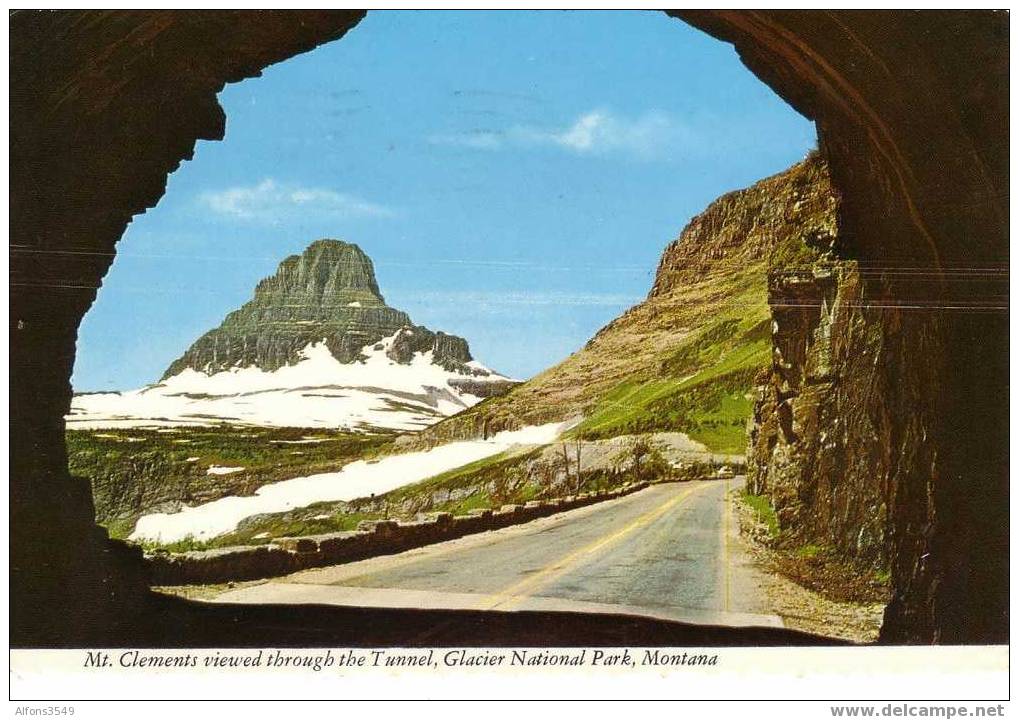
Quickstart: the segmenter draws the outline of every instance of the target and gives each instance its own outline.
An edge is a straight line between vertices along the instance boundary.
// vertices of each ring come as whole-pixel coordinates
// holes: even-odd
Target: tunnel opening
[[[1002,575],[1002,518],[978,527],[972,523],[977,505],[963,490],[962,478],[981,478],[984,497],[1007,498],[1002,414],[992,408],[979,439],[966,432],[963,451],[943,439],[971,414],[961,399],[969,390],[990,391],[1001,386],[1001,366],[975,375],[963,345],[980,334],[997,361],[1007,357],[1007,337],[1001,327],[1001,267],[1007,278],[1007,253],[1002,257],[1000,217],[993,150],[1002,112],[994,107],[981,121],[968,117],[943,132],[963,134],[974,149],[980,171],[966,190],[998,213],[966,214],[947,221],[916,186],[931,190],[922,159],[910,155],[893,110],[864,102],[874,89],[847,74],[846,58],[825,44],[847,33],[847,25],[873,40],[872,49],[908,31],[897,27],[876,28],[868,18],[825,17],[820,37],[799,31],[796,20],[781,14],[688,13],[686,19],[737,44],[749,66],[788,99],[818,121],[822,132],[821,151],[832,166],[833,180],[847,202],[840,219],[850,233],[852,256],[882,259],[877,286],[893,300],[930,297],[929,288],[917,293],[915,279],[888,279],[887,266],[902,268],[907,259],[942,277],[946,267],[972,268],[975,260],[998,270],[998,277],[963,286],[956,299],[981,312],[958,315],[890,313],[875,332],[900,364],[889,377],[901,378],[917,371],[910,354],[920,347],[947,360],[929,365],[930,378],[949,377],[964,381],[946,397],[929,403],[907,423],[893,416],[886,424],[889,441],[879,448],[890,468],[881,500],[890,500],[895,592],[885,639],[966,641],[1002,637],[1002,588],[1007,597],[1007,575]],[[31,289],[17,291],[12,299],[12,371],[39,367],[32,359],[48,349],[60,362],[28,383],[12,399],[12,421],[24,420],[24,431],[42,451],[14,455],[12,504],[22,523],[34,517],[62,528],[69,537],[95,538],[87,543],[104,549],[88,556],[84,574],[102,578],[122,592],[132,583],[112,581],[108,569],[121,561],[72,506],[89,507],[87,488],[67,481],[57,411],[66,392],[53,393],[58,400],[33,409],[39,386],[65,387],[73,357],[73,333],[90,297],[90,277],[98,279],[112,254],[119,219],[78,218],[101,238],[94,258],[66,257],[45,224],[56,219],[32,212],[39,204],[26,202],[20,219],[39,220],[35,236],[22,234],[25,247],[48,250],[55,255],[43,264],[36,253],[21,268],[24,279],[61,279],[60,290],[45,282],[47,302],[40,303]],[[318,13],[296,30],[277,14],[250,21],[255,44],[275,37],[286,55],[314,44],[349,24],[350,18]],[[205,89],[188,98],[198,110],[170,129],[193,138],[168,148],[171,158],[186,155],[194,137],[221,131],[222,118],[214,99]],[[863,172],[889,178],[878,193],[860,190],[847,157],[862,147],[873,151],[876,161]],[[63,564],[31,537],[15,535],[15,548],[29,549],[22,557],[59,575]],[[235,65],[213,74],[232,80],[268,62],[242,32],[231,52],[255,58],[243,70]],[[957,601],[962,590],[980,580],[993,591],[976,601],[978,612],[962,619]],[[894,211],[881,239],[861,228],[860,218],[890,206]],[[125,15],[117,21],[145,25],[155,34],[173,26],[173,17],[155,13],[147,18]],[[930,436],[943,445],[939,456],[909,456],[914,447],[899,441]],[[60,491],[46,498],[16,479],[28,475],[54,478]],[[994,14],[973,14],[969,31],[1001,37]],[[28,596],[46,600],[47,593],[19,563],[11,563]],[[952,254],[952,239],[982,222],[987,233]],[[966,71],[944,72],[937,79],[965,97]],[[907,387],[891,404],[876,398],[876,405],[917,405],[922,398]],[[917,54],[940,52],[913,38],[904,46]],[[932,14],[928,19],[936,31],[949,25],[943,16]],[[141,189],[150,198],[162,191],[157,182]],[[1000,83],[1000,74],[989,73],[978,85]],[[956,513],[936,512],[951,501]],[[202,30],[185,25],[185,32],[200,35]],[[873,290],[874,279],[859,283]],[[953,102],[939,97],[928,102]]]
[[[469,514],[607,493],[642,482],[697,481],[743,470],[755,375],[770,365],[767,276],[808,266],[835,242],[835,198],[816,154],[814,129],[746,71],[730,48],[661,14],[384,13],[370,14],[339,43],[324,46],[219,93],[229,126],[223,141],[197,145],[195,157],[170,176],[160,204],[132,222],[95,303],[79,330],[67,440],[71,474],[91,479],[98,521],[114,538],[140,544],[152,558],[154,584],[168,589],[201,579],[233,582],[346,557],[335,545],[367,544],[368,556],[393,540],[341,536],[396,520],[399,536],[421,531],[421,522],[448,512],[452,528],[427,532],[429,541],[479,525]],[[629,562],[580,569],[527,590],[567,607],[602,607],[737,622],[778,623],[769,598],[735,596],[727,589],[738,560],[708,542],[705,569],[677,561],[667,548],[700,540],[694,529],[720,523],[710,503],[692,500],[685,525],[626,586],[604,575]],[[429,591],[438,605],[465,591],[490,604],[522,578],[518,567],[496,577],[489,558],[437,561],[428,581],[384,573],[372,582],[393,584],[390,594]],[[560,441],[502,442],[554,423],[564,425]],[[666,248],[678,228],[695,215],[706,215]],[[598,44],[610,18],[620,40]],[[755,191],[736,189],[779,174]],[[304,546],[301,564],[283,552]],[[747,192],[717,207],[714,197]],[[407,56],[425,71],[408,72]],[[880,614],[871,610],[872,639]],[[192,303],[167,302],[184,293]]]

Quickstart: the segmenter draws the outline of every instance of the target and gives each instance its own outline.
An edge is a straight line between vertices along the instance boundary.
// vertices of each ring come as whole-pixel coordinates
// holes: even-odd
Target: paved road
[[[565,610],[638,614],[681,621],[734,625],[782,625],[771,612],[760,588],[760,575],[742,552],[725,494],[743,481],[739,478],[732,481],[708,481],[654,486],[629,496],[496,531],[479,534],[390,556],[298,573],[284,578],[232,590],[214,599],[218,602],[261,603],[313,603],[361,606],[508,610]]]

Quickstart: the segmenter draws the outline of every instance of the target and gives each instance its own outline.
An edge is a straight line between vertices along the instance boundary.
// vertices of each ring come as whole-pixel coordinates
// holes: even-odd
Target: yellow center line
[[[487,610],[501,608],[506,609],[528,598],[541,586],[564,574],[591,556],[639,529],[648,526],[678,505],[693,493],[710,487],[710,482],[700,486],[688,489],[655,509],[646,513],[616,532],[579,549],[513,585],[489,599],[478,608]]]
[[[505,541],[508,536],[500,533],[513,533],[516,538],[533,532],[535,526],[522,523],[476,534],[471,534],[433,544],[410,549],[395,555],[372,557],[343,564],[306,569],[274,580],[280,582],[317,585],[323,584],[342,585],[352,581],[381,574],[423,561],[429,561],[452,554],[488,547]],[[547,521],[546,528],[558,526],[606,510],[610,501],[566,510],[539,518],[531,522]],[[325,583],[320,579],[324,576],[331,578]]]

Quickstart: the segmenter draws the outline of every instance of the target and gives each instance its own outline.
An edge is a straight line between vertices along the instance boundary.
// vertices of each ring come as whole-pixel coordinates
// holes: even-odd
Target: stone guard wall
[[[157,553],[146,556],[151,585],[159,586],[221,583],[279,576],[306,569],[351,562],[381,555],[391,554],[472,534],[498,529],[631,494],[649,487],[647,481],[610,490],[546,500],[530,501],[523,505],[506,505],[497,510],[477,509],[464,516],[454,516],[447,512],[435,513],[425,520],[402,522],[393,520],[363,521],[357,530],[297,538],[280,538],[270,545],[231,547],[175,554]]]

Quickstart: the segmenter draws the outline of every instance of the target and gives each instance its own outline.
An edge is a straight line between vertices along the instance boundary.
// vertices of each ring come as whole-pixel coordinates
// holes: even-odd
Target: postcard
[[[13,10],[10,15],[10,699],[17,714],[69,714],[85,700],[425,698],[811,700],[830,706],[781,712],[896,716],[1004,715],[1009,671],[1009,16],[1006,10]]]

